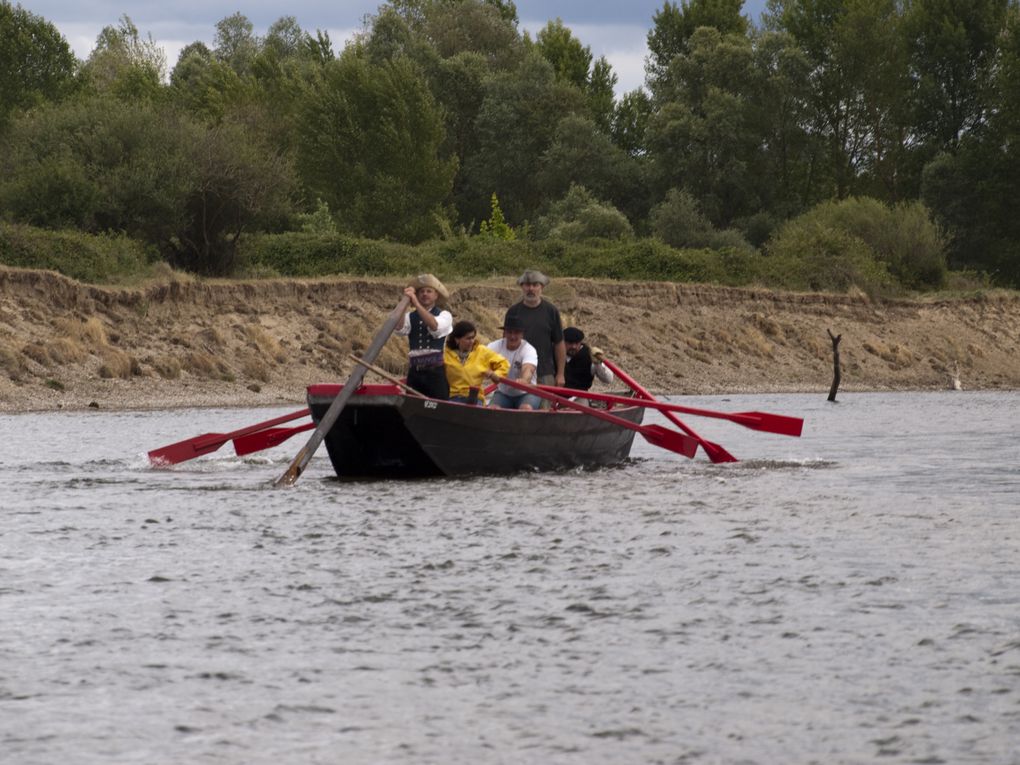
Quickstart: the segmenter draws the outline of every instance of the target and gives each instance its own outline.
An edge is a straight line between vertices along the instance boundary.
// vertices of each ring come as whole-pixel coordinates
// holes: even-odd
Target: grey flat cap
[[[518,285],[531,284],[539,284],[546,287],[549,283],[549,278],[540,271],[532,269],[526,269],[517,280]]]

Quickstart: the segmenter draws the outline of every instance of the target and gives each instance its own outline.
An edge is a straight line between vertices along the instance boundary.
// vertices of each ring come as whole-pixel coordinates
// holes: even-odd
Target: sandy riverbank
[[[347,354],[363,350],[399,298],[400,281],[358,279],[203,282],[171,276],[159,283],[133,288],[90,287],[53,273],[0,268],[0,411],[247,406],[301,404],[307,383],[341,380],[352,369]],[[998,292],[965,299],[932,298],[875,303],[865,297],[780,293],[767,290],[659,283],[620,283],[563,278],[551,284],[547,294],[560,308],[566,322],[582,327],[593,342],[650,389],[672,394],[785,391],[827,392],[832,379],[832,348],[826,329],[842,335],[843,391],[947,389],[957,373],[964,389],[1020,389],[1020,294]],[[496,337],[505,308],[520,297],[511,279],[450,284],[454,317],[474,320],[486,337]],[[384,348],[379,365],[402,374],[406,345],[395,337]]]

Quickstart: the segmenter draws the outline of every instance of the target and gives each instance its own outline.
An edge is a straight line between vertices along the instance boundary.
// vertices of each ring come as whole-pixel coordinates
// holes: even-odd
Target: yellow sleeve
[[[486,347],[485,349],[489,355],[486,361],[487,365],[487,369],[491,370],[502,376],[506,376],[509,372],[510,368],[509,361],[502,355]]]

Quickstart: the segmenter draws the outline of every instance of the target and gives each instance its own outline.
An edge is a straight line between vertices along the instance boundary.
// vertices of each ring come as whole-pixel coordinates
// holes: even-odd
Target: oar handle
[[[399,387],[414,396],[421,398],[427,398],[424,395],[398,378],[377,366],[352,353],[347,355],[356,363],[365,367],[376,374]]]

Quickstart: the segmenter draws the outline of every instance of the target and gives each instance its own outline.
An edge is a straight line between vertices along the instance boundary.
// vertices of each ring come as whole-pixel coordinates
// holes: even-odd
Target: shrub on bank
[[[874,287],[878,274],[873,265],[866,265],[865,260],[881,266],[902,287],[909,289],[936,289],[944,286],[947,278],[946,240],[922,203],[914,202],[890,207],[875,199],[860,197],[834,202],[825,202],[783,225],[767,246],[767,252],[801,272],[811,263],[821,263],[824,272],[819,275],[823,289],[835,289],[848,271],[862,269],[873,273],[861,275]],[[830,264],[835,270],[826,265],[831,258],[841,259],[840,250],[851,261],[844,265]],[[774,275],[796,281],[799,275],[778,273]],[[836,279],[834,284],[827,283],[826,271]],[[859,288],[870,291],[866,284],[858,284]]]
[[[76,231],[53,231],[25,225],[0,222],[0,263],[9,266],[56,271],[79,281],[91,283],[109,283],[127,280],[144,273],[149,267],[150,259],[143,244],[123,234],[90,235]]]
[[[770,247],[768,256],[762,259],[762,282],[769,286],[798,291],[846,292],[854,286],[872,297],[886,295],[894,291],[897,286],[886,265],[877,259],[872,249],[858,237],[841,230],[829,228],[816,224],[798,225],[784,229],[778,246]]]
[[[558,239],[505,241],[484,237],[463,237],[427,242],[415,247],[387,242],[294,232],[248,237],[243,246],[242,260],[246,269],[253,274],[307,277],[341,274],[376,276],[433,272],[445,279],[515,276],[525,267],[539,268],[552,276],[564,276],[635,280],[655,280],[709,282],[731,285],[747,284],[758,278],[760,257],[745,248],[679,250],[653,239],[614,241],[594,239],[567,241]]]

